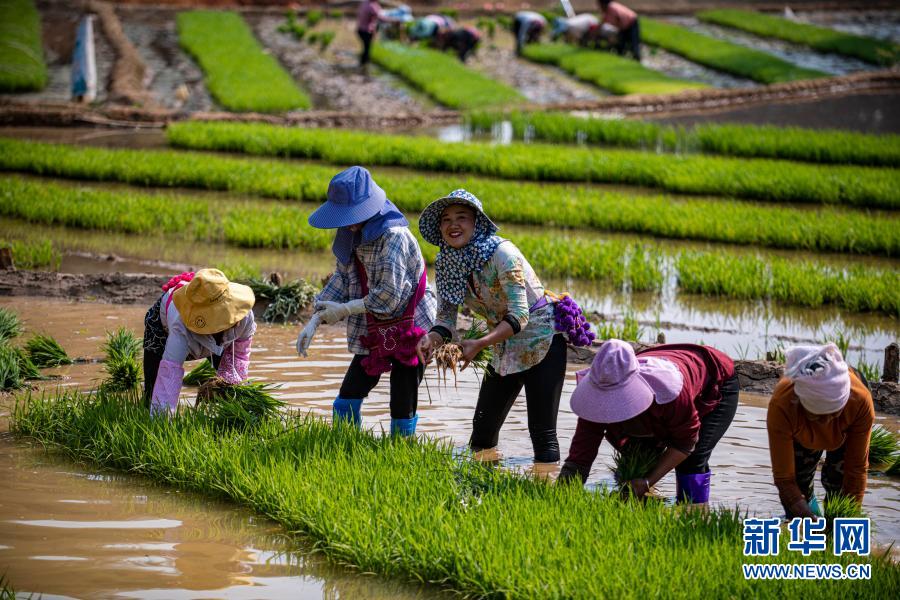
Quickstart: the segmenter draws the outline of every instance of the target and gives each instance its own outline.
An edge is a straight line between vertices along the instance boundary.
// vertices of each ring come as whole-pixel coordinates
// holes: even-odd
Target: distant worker
[[[537,43],[541,34],[547,26],[547,20],[539,13],[532,11],[520,11],[516,13],[513,24],[513,33],[516,39],[516,54],[521,55],[524,46],[529,43]]]
[[[619,55],[624,55],[627,47],[636,61],[641,62],[639,20],[636,13],[619,2],[607,0],[598,0],[598,4],[603,14],[603,18],[601,32],[613,31],[607,27],[615,28],[616,34],[616,40],[613,46]]]
[[[385,10],[381,13],[381,21],[385,23],[385,27],[382,31],[382,36],[387,39],[398,40],[402,38],[406,26],[413,22],[412,10],[409,6],[404,4],[391,9]]]
[[[414,41],[421,40],[429,40],[434,38],[439,31],[452,29],[455,25],[453,19],[444,15],[430,14],[413,22],[409,28],[407,33],[409,38]]]
[[[439,30],[434,40],[433,45],[438,49],[444,51],[448,49],[454,50],[461,62],[466,62],[467,58],[475,51],[481,39],[481,34],[474,27],[466,25],[450,29]]]
[[[566,43],[584,45],[590,32],[599,26],[599,19],[595,16],[591,14],[582,14],[571,17],[558,17],[554,20],[551,35],[552,40],[556,41],[558,38],[562,37]]]
[[[364,66],[368,64],[370,57],[371,44],[376,33],[379,21],[385,19],[382,16],[382,9],[377,0],[362,0],[357,13],[357,33],[360,38],[363,45],[363,49],[360,58],[360,65]]]

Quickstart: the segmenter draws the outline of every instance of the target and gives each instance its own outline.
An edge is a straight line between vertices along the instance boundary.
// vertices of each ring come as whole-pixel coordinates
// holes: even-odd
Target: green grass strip
[[[828,28],[822,27],[748,10],[730,9],[717,9],[698,12],[696,16],[699,20],[741,30],[764,37],[775,38],[810,47],[821,52],[840,54],[857,58],[873,64],[887,66],[894,64],[900,56],[900,47],[890,41],[855,35]]]
[[[617,95],[642,94],[671,94],[690,89],[708,88],[706,84],[677,79],[644,67],[636,61],[606,52],[596,51],[565,44],[529,44],[524,48],[523,56],[532,61],[557,66],[582,80],[595,85]]]
[[[900,586],[900,567],[888,559],[822,552],[807,556],[786,550],[787,536],[783,534],[780,556],[760,559],[743,557],[741,513],[737,510],[679,511],[657,503],[625,503],[615,495],[588,492],[574,485],[558,486],[543,480],[524,478],[452,455],[452,448],[434,441],[379,437],[344,426],[335,428],[313,417],[266,421],[247,431],[221,435],[201,414],[186,409],[174,418],[155,418],[124,395],[103,394],[93,397],[70,391],[44,397],[27,396],[13,409],[12,431],[63,451],[73,459],[144,476],[179,488],[230,499],[280,523],[286,530],[307,536],[328,558],[359,570],[409,581],[437,583],[466,596],[500,598],[646,598],[665,588],[673,598],[692,598],[698,589],[710,590],[717,597],[785,598],[813,595],[822,599],[887,598]],[[857,586],[796,580],[748,581],[742,575],[742,564],[784,562],[786,554],[794,563],[870,563],[871,579]]]
[[[760,205],[737,201],[644,196],[568,186],[534,184],[457,176],[410,175],[376,171],[375,178],[386,189],[390,198],[405,212],[420,212],[430,201],[462,186],[478,195],[496,222],[543,226],[550,225],[630,232],[677,239],[691,239],[792,249],[900,256],[900,229],[897,217],[832,207],[809,209]],[[95,181],[112,181],[153,187],[189,187],[213,190],[224,190],[274,198],[320,203],[324,198],[327,186],[338,167],[172,151],[141,151],[69,146],[0,138],[0,169]],[[293,240],[292,236],[276,226],[274,236]],[[262,227],[253,238],[266,236]],[[125,224],[134,216],[122,217]],[[249,214],[250,221],[259,217]]]
[[[410,46],[393,42],[373,44],[371,55],[373,61],[383,68],[399,76],[434,99],[439,103],[451,108],[466,109],[506,105],[525,102],[525,98],[516,90],[467,67],[451,54],[415,46]]]
[[[641,17],[641,31],[644,42],[683,56],[692,61],[712,68],[767,84],[828,76],[827,73],[799,67],[769,54],[691,31],[683,27],[648,18]]]
[[[39,241],[7,240],[0,238],[0,249],[9,248],[16,268],[21,269],[29,269],[48,268],[52,270],[58,270],[62,259],[62,253],[54,247],[50,240],[44,239]]]
[[[900,271],[858,267],[842,270],[818,263],[759,256],[755,254],[729,255],[720,251],[678,253],[668,256],[656,245],[637,242],[593,240],[552,232],[536,234],[517,232],[510,236],[541,275],[602,281],[618,289],[628,288],[634,291],[660,291],[666,278],[666,261],[678,268],[679,288],[688,292],[748,299],[770,300],[807,306],[833,304],[856,311],[878,311],[900,316]],[[215,241],[250,248],[297,248],[319,252],[330,247],[333,232],[307,226],[308,211],[294,206],[282,206],[269,202],[111,192],[0,176],[0,215],[41,223],[105,231],[141,234],[168,233],[200,242]],[[437,248],[422,241],[414,218],[409,226],[419,240],[427,262],[433,263]]]
[[[231,111],[281,112],[309,108],[311,104],[309,97],[300,90],[290,74],[283,69],[275,58],[265,53],[245,21],[236,13],[220,11],[201,11],[180,12],[176,17],[180,45],[197,60],[204,72],[206,84],[211,94],[220,105]]]
[[[39,91],[46,86],[48,79],[47,69],[43,55],[41,20],[33,0],[0,0],[0,92],[18,92]]]
[[[323,160],[344,166],[354,164],[396,166],[422,170],[467,173],[510,179],[541,181],[569,181],[625,184],[659,188],[670,192],[738,197],[765,201],[840,204],[878,208],[900,208],[900,170],[852,166],[825,166],[766,160],[749,160],[723,157],[658,155],[631,150],[566,149],[563,153],[558,145],[512,144],[501,148],[486,142],[447,143],[433,138],[339,130],[287,128],[263,124],[241,123],[183,122],[171,124],[166,132],[171,145],[183,148],[237,152],[259,155]]]
[[[799,128],[734,124],[700,124],[690,128],[639,120],[584,118],[560,112],[502,112],[480,111],[467,114],[467,122],[475,129],[490,130],[493,125],[502,121],[510,121],[515,137],[556,143],[589,144],[638,148],[654,151],[677,152],[696,152],[753,158],[770,158],[829,164],[851,164],[881,167],[900,167],[900,136],[892,134],[875,135],[836,130],[816,130]]]

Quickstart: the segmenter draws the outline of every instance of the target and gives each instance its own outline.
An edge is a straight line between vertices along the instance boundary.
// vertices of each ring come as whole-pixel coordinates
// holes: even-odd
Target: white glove
[[[301,331],[297,339],[296,346],[298,354],[304,357],[307,357],[307,351],[320,323],[320,315],[317,313],[312,315],[305,327]]]
[[[366,311],[363,299],[356,299],[345,303],[341,303],[329,301],[320,301],[315,303],[316,314],[321,316],[322,323],[330,324],[336,323],[352,315],[357,314],[365,313]]]

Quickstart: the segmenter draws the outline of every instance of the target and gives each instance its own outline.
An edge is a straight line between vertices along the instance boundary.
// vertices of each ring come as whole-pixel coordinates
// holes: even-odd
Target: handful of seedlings
[[[830,525],[835,518],[860,518],[866,516],[860,503],[854,498],[843,494],[835,494],[827,496],[824,505],[824,516]]]
[[[120,328],[112,332],[107,332],[107,339],[101,348],[105,354],[105,364],[104,369],[108,376],[100,385],[106,390],[113,392],[126,392],[133,391],[139,388],[142,378],[142,369],[138,359],[138,355],[142,347],[142,343],[131,330],[124,327]]]
[[[268,300],[269,304],[262,316],[262,320],[268,323],[277,322],[287,322],[294,318],[297,313],[311,303],[317,291],[315,287],[301,278],[281,285],[279,276],[274,275],[267,280],[256,278],[250,278],[246,283],[253,291],[257,300]]]
[[[454,342],[447,342],[440,346],[434,353],[434,359],[438,374],[438,380],[446,384],[448,380],[447,372],[452,371],[454,378],[454,387],[457,388],[457,380],[458,366],[462,359],[463,352],[461,344]],[[493,355],[492,349],[488,347],[481,350],[470,363],[473,368],[484,372],[491,362]],[[462,336],[462,340],[468,340],[479,339],[488,334],[488,328],[484,322],[475,320],[470,327]]]
[[[237,385],[231,385],[220,379],[215,378],[203,384],[198,392],[196,405],[210,420],[216,428],[225,430],[244,429],[254,426],[268,419],[278,417],[285,403],[271,394],[272,385],[254,382],[249,382]]]
[[[620,450],[615,450],[613,457],[614,463],[611,467],[617,484],[623,491],[629,481],[636,479],[644,479],[657,463],[664,450],[658,446],[637,442],[629,442]]]
[[[210,360],[208,359],[204,359],[183,378],[183,385],[201,385],[214,379],[217,377],[217,373]]]
[[[55,367],[73,364],[73,360],[69,357],[65,351],[55,339],[50,336],[41,334],[37,334],[26,343],[25,348],[28,353],[29,357],[36,367],[40,368]]]
[[[895,458],[900,456],[900,442],[894,434],[880,425],[875,425],[872,429],[870,435],[869,458],[870,465],[887,464],[894,462]]]

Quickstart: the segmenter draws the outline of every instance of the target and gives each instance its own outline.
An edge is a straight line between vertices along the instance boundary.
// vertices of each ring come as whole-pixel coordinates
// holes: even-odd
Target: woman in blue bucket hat
[[[378,382],[383,373],[390,372],[391,433],[408,436],[416,433],[418,389],[424,374],[424,364],[417,358],[416,343],[432,326],[435,315],[435,296],[427,284],[425,262],[417,241],[408,228],[408,221],[364,168],[355,165],[336,175],[329,184],[326,202],[309,217],[309,224],[316,228],[337,230],[332,248],[336,259],[335,271],[315,300],[315,312],[297,338],[297,352],[305,357],[319,323],[333,324],[347,318],[348,350],[355,354],[333,405],[334,420],[345,419],[361,425],[361,403]]]
[[[431,203],[422,213],[418,227],[424,239],[440,248],[435,263],[438,309],[435,326],[418,344],[419,357],[426,363],[438,347],[454,338],[459,307],[464,305],[487,321],[490,331],[483,338],[460,341],[465,366],[484,348],[493,346],[493,357],[483,379],[476,406],[470,445],[473,452],[493,448],[498,444],[499,431],[520,391],[525,388],[529,430],[536,462],[557,462],[560,457],[556,428],[558,408],[565,374],[567,351],[566,342],[557,327],[561,320],[555,313],[558,297],[549,301],[542,284],[521,252],[514,244],[495,235],[498,228],[483,211],[481,201],[461,188]],[[577,332],[570,327],[571,337],[589,344],[594,336],[581,329],[583,318]],[[575,304],[569,299],[564,305],[566,311]]]

